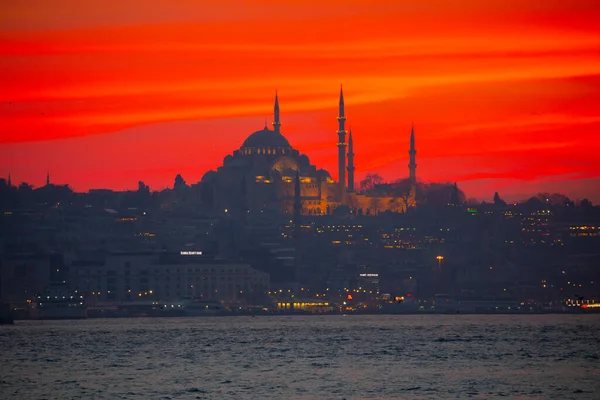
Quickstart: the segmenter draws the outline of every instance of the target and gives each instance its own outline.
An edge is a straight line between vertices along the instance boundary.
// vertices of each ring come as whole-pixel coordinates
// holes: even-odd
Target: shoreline
[[[207,315],[151,315],[147,314],[127,315],[99,315],[90,317],[70,318],[14,318],[14,324],[18,321],[49,321],[68,320],[70,321],[77,320],[116,319],[155,318],[165,319],[180,318],[190,319],[194,318],[243,317],[306,317],[329,316],[392,316],[396,315],[413,316],[417,315],[438,316],[458,316],[463,315],[467,316],[478,315],[510,315],[514,316],[533,315],[599,315],[600,311],[587,311],[543,311],[521,312],[420,312],[373,312],[351,313],[337,313],[333,312],[327,313],[227,313]]]

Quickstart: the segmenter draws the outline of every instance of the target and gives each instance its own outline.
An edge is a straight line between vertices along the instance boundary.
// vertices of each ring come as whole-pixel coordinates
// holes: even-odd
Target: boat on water
[[[383,304],[380,310],[384,313],[397,314],[427,313],[444,314],[458,314],[462,313],[467,314],[494,313],[519,313],[532,312],[534,307],[526,306],[524,303],[520,304],[514,300],[503,300],[468,297],[463,298],[445,294],[436,294],[433,299],[425,300],[420,300],[410,297],[393,302]]]
[[[434,303],[436,312],[441,313],[489,314],[492,313],[525,313],[533,311],[533,307],[528,306],[513,299],[491,298],[472,296],[455,296],[444,294],[436,294],[434,298]]]
[[[48,319],[83,319],[87,318],[87,308],[83,296],[79,295],[75,296],[71,295],[37,296],[35,300],[31,302],[31,307],[29,313],[30,318],[43,320]]]
[[[204,299],[191,298],[173,302],[164,302],[160,303],[160,307],[166,315],[189,316],[210,316],[225,315],[228,311],[224,305],[217,301]]]
[[[397,314],[408,314],[423,313],[434,312],[435,310],[432,306],[421,302],[411,297],[405,299],[383,304],[380,309],[382,313]]]
[[[198,299],[191,299],[183,302],[183,308],[184,316],[211,316],[222,315],[226,313],[226,309],[220,302],[212,300]]]
[[[109,305],[98,305],[88,308],[88,318],[138,317],[175,317],[224,315],[229,311],[220,303],[216,301],[199,299],[182,299],[179,300],[139,301],[125,302]]]

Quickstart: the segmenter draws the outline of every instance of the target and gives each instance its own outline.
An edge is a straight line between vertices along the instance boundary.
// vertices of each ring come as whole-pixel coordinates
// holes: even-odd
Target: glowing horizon
[[[600,57],[600,5],[590,0],[577,0],[572,2],[499,0],[449,2],[441,0],[409,1],[298,1],[275,2],[271,0],[209,2],[182,0],[175,5],[163,0],[132,0],[126,4],[89,1],[84,8],[73,0],[39,2],[27,0],[6,4],[0,18],[0,81],[4,94],[0,108],[0,176],[40,186],[49,170],[54,183],[67,183],[80,192],[92,188],[135,189],[142,180],[154,190],[172,186],[175,175],[181,173],[188,183],[197,183],[205,172],[220,166],[224,157],[240,146],[246,136],[272,121],[272,102],[276,88],[279,92],[283,133],[292,145],[337,179],[336,119],[339,84],[344,84],[347,124],[353,130],[357,182],[371,171],[390,181],[408,176],[408,146],[411,123],[415,123],[418,179],[457,182],[470,198],[491,199],[495,191],[508,200],[518,200],[542,192],[561,192],[574,199],[588,198],[600,203]]]

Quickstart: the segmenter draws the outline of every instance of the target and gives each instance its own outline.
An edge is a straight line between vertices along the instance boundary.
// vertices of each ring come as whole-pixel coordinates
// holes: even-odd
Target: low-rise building
[[[91,304],[98,303],[131,301],[174,300],[190,297],[210,299],[231,303],[242,302],[254,295],[267,293],[269,286],[269,275],[253,268],[246,264],[205,256],[199,251],[187,250],[176,254],[163,252],[112,253],[105,256],[103,260],[90,261],[76,260],[72,261],[72,281],[74,289],[85,293]]]

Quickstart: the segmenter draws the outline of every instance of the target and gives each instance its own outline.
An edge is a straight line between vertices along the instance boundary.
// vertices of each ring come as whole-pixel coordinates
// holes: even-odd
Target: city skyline
[[[9,5],[0,29],[3,59],[1,83],[7,89],[0,110],[3,120],[0,148],[0,175],[41,187],[49,170],[55,183],[69,183],[77,192],[92,188],[135,189],[140,179],[154,190],[172,186],[174,176],[181,173],[189,184],[198,182],[206,171],[216,168],[231,149],[238,148],[246,136],[271,121],[272,95],[277,88],[282,106],[282,133],[319,168],[325,168],[336,178],[337,89],[342,82],[355,145],[356,182],[369,173],[378,173],[388,181],[406,177],[407,152],[412,122],[418,135],[419,178],[425,181],[457,181],[467,196],[488,201],[497,190],[506,200],[520,200],[540,192],[561,192],[572,198],[600,201],[600,164],[597,160],[600,80],[597,28],[593,25],[599,10],[591,1],[578,1],[568,5],[507,2],[450,6],[436,0],[419,6],[382,1],[370,6],[354,1],[320,5],[316,14],[307,3],[270,4],[258,12],[248,3],[229,13],[226,4],[219,6],[182,1],[177,7],[156,1],[138,13],[103,10],[97,2],[84,10],[69,7],[69,0],[42,7],[28,7],[26,2]]]
[[[232,399],[485,398],[592,398],[600,389],[597,372],[600,332],[600,14],[599,0],[277,0],[12,0],[0,6],[0,314],[3,398],[198,398]]]

